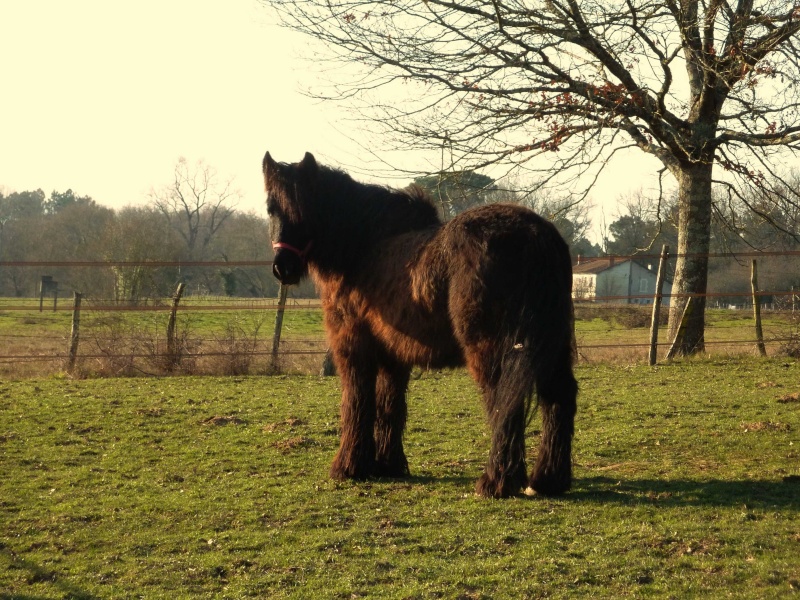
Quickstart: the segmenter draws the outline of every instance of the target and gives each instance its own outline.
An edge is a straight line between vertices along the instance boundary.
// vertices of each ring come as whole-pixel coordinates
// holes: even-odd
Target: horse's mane
[[[358,236],[362,243],[378,242],[383,239],[404,233],[436,227],[441,223],[431,199],[423,189],[416,185],[400,190],[378,185],[357,182],[347,173],[338,169],[319,165],[317,187],[312,212],[324,230],[337,232],[337,236],[350,235]]]

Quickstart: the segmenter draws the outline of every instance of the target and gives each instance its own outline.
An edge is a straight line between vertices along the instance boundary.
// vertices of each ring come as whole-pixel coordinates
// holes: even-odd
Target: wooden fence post
[[[669,245],[663,245],[660,257],[655,289],[655,293],[651,320],[650,337],[650,347],[648,361],[651,366],[656,364],[657,355],[658,332],[663,292],[663,287],[669,250]]]
[[[325,354],[320,375],[324,377],[332,376],[336,376],[336,370],[331,349],[328,348]]]
[[[68,351],[67,372],[72,373],[76,363],[79,341],[80,317],[80,313],[82,294],[78,292],[74,292],[74,296],[72,322],[70,340]]]
[[[58,288],[58,282],[53,280],[53,277],[48,275],[42,275],[40,279],[39,310],[39,312],[43,312],[43,301],[46,294],[53,293],[54,302],[53,305],[53,311],[57,312]]]
[[[176,328],[176,324],[177,310],[184,290],[185,284],[180,282],[173,296],[169,320],[167,330],[167,357],[166,355],[167,370],[172,371],[177,365],[179,361],[179,356]]]
[[[278,354],[280,342],[283,319],[286,303],[288,288],[281,283],[279,290],[278,306],[276,314],[273,340],[272,355],[272,367],[276,372],[278,368]]]
[[[751,265],[751,287],[756,337],[759,354],[763,357],[767,356],[764,342],[760,308],[760,303],[758,295],[757,264],[757,260],[752,258]]]

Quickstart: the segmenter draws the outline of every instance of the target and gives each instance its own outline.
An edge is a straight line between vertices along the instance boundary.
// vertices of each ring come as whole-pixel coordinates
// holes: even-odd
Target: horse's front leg
[[[376,393],[377,363],[373,345],[368,335],[359,335],[359,331],[351,331],[346,335],[338,335],[339,341],[333,348],[333,357],[342,382],[341,421],[340,446],[330,470],[331,477],[335,479],[365,479],[374,474],[376,449],[373,434],[376,416]]]
[[[407,415],[406,393],[409,380],[410,368],[392,361],[386,360],[381,362],[377,377],[376,394],[377,411],[374,432],[376,448],[376,475],[386,477],[404,477],[410,474],[408,464],[403,447],[403,437]]]

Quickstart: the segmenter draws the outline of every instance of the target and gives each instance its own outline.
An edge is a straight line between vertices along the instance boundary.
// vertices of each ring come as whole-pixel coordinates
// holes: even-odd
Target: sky
[[[42,189],[46,193],[70,190],[115,208],[146,203],[149,190],[169,185],[175,164],[182,157],[192,163],[201,160],[217,170],[223,179],[232,178],[243,196],[237,208],[265,216],[261,160],[267,149],[275,159],[294,163],[310,150],[320,162],[337,165],[359,165],[359,131],[344,134],[345,107],[310,99],[302,93],[312,84],[313,73],[303,55],[309,40],[280,27],[270,9],[256,0],[141,0],[126,3],[108,0],[0,0],[0,191],[9,192]],[[594,201],[608,217],[615,215],[614,201],[627,190],[641,186],[630,164],[620,160],[598,186]],[[356,178],[370,179],[367,169]],[[389,181],[396,186],[408,181]]]
[[[260,163],[267,148],[278,160],[297,161],[306,150],[316,150],[323,157],[335,155],[340,146],[352,143],[336,130],[337,108],[321,106],[303,95],[298,48],[299,36],[277,27],[271,11],[253,0],[141,0],[129,3],[101,0],[3,0],[0,4],[0,152],[0,185],[7,192],[41,188],[47,193],[69,189],[112,207],[145,203],[149,189],[168,184],[180,156],[193,163],[202,159],[224,178],[233,177],[243,196],[239,208],[263,212],[264,198]]]

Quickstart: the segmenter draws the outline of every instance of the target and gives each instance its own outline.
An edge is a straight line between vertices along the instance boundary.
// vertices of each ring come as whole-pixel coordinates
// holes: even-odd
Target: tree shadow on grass
[[[800,478],[788,477],[781,480],[744,480],[734,481],[714,479],[704,480],[671,479],[667,480],[649,479],[616,479],[605,477],[589,477],[576,480],[572,491],[565,497],[571,500],[598,503],[613,503],[635,505],[652,505],[669,507],[690,506],[727,506],[756,505],[781,509],[800,510]]]
[[[38,584],[48,584],[59,591],[63,598],[71,600],[97,600],[98,597],[82,590],[66,581],[55,572],[22,558],[14,552],[6,545],[0,543],[0,554],[4,555],[11,569],[24,571],[26,580],[29,585]],[[0,591],[0,600],[42,600],[43,597],[28,594]]]

